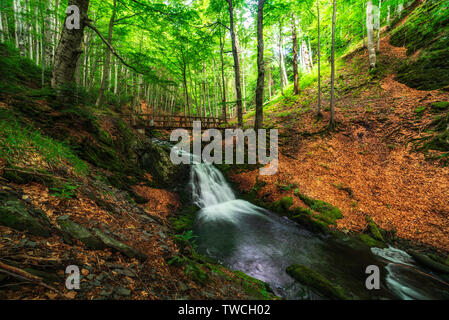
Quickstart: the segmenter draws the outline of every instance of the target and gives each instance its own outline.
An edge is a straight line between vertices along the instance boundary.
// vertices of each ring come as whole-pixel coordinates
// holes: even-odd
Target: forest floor
[[[367,226],[366,216],[371,216],[382,229],[396,231],[397,236],[417,244],[434,247],[443,253],[449,252],[449,168],[438,161],[427,160],[424,154],[413,150],[412,139],[422,137],[436,116],[429,105],[434,102],[449,101],[449,92],[441,90],[427,91],[413,89],[395,80],[394,68],[406,57],[406,49],[390,45],[388,35],[381,39],[377,74],[369,73],[366,50],[356,52],[346,57],[343,64],[337,71],[336,91],[337,95],[336,109],[338,125],[336,132],[330,134],[325,130],[329,120],[329,81],[324,81],[322,103],[326,107],[322,120],[316,119],[317,89],[310,87],[302,91],[298,97],[288,96],[278,102],[266,106],[265,121],[279,129],[280,141],[279,173],[266,177],[258,176],[258,170],[247,172],[234,172],[230,177],[240,185],[241,191],[251,191],[260,180],[267,183],[258,190],[258,197],[266,201],[276,201],[291,195],[295,206],[307,206],[297,197],[292,196],[296,188],[307,196],[325,201],[340,208],[344,217],[337,222],[337,228],[344,231],[362,232]]]
[[[137,193],[148,201],[140,206],[130,202],[127,193],[108,186],[86,181],[85,190],[78,190],[75,199],[62,199],[56,195],[43,183],[13,184],[0,181],[0,195],[22,200],[30,207],[44,211],[53,229],[51,237],[43,237],[0,225],[0,262],[28,273],[27,277],[16,279],[0,273],[0,299],[30,299],[35,300],[58,299],[132,299],[136,300],[159,299],[261,299],[259,292],[264,285],[260,282],[232,272],[222,267],[207,263],[201,264],[187,259],[180,264],[171,264],[170,260],[183,257],[168,218],[180,205],[176,194],[165,190],[152,188],[142,184],[135,187]],[[111,247],[95,250],[89,249],[79,240],[66,241],[63,235],[54,229],[58,224],[58,218],[68,216],[71,221],[92,231],[95,227],[109,236],[120,241],[145,255],[146,259],[131,258]],[[80,267],[81,275],[80,290],[67,290],[65,268],[71,264]],[[29,275],[38,277],[42,281],[54,289],[37,284]],[[103,206],[99,206],[95,200],[99,192]],[[189,271],[189,266],[194,268]]]
[[[181,195],[171,187],[156,181],[153,177],[158,170],[140,169],[141,148],[158,159],[165,154],[154,147],[151,152],[147,151],[151,143],[151,136],[140,135],[124,122],[116,110],[95,109],[83,104],[60,105],[47,88],[39,89],[41,70],[36,68],[32,62],[20,56],[18,52],[0,45],[0,69],[10,66],[9,77],[0,79],[0,190],[0,300],[97,299],[131,299],[135,300],[158,299],[202,300],[207,299],[268,299],[275,298],[264,283],[216,264],[196,253],[188,232],[179,232],[172,221],[182,208]],[[78,266],[81,273],[79,290],[67,290],[66,283],[68,266]],[[169,172],[162,163],[160,171]]]

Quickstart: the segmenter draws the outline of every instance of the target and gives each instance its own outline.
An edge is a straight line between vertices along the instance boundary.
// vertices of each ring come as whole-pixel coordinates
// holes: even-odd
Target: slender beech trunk
[[[106,50],[105,59],[102,78],[98,97],[96,103],[96,107],[97,107],[101,106],[104,94],[104,92],[106,89],[107,85],[110,66],[111,54],[110,50],[106,46]],[[116,0],[113,0],[113,8],[112,15],[109,22],[108,37],[108,43],[112,45],[112,38],[114,25],[115,21],[117,2]]]
[[[272,95],[272,71],[270,66],[268,66],[267,68],[268,84],[267,82],[268,86],[269,98],[271,101]]]
[[[245,65],[245,61],[244,52],[245,51],[241,52],[242,70],[242,86],[243,94],[242,92],[243,106],[243,112],[246,113],[247,111],[246,91],[246,78]]]
[[[381,20],[381,16],[382,0],[379,0],[379,7],[378,22],[379,24],[377,25],[378,29],[377,38],[377,52],[380,52],[380,38]]]
[[[317,0],[317,21],[318,25],[317,29],[318,37],[318,48],[317,52],[318,58],[318,99],[317,114],[321,116],[321,64],[320,35],[320,17],[319,0]]]
[[[0,12],[0,40],[1,42],[5,42],[6,37],[5,32],[3,25],[3,20],[2,15],[3,17],[3,12]]]
[[[331,59],[331,104],[330,108],[331,110],[330,125],[330,129],[334,129],[336,124],[335,119],[335,33],[336,15],[336,11],[337,9],[336,4],[336,0],[333,0],[333,6],[332,27],[332,38]]]
[[[203,77],[202,81],[203,101],[203,111],[204,117],[207,117],[207,113],[206,96],[206,82],[207,74],[206,76],[205,66],[203,62],[203,71],[202,69]]]
[[[236,37],[234,23],[234,16],[232,0],[227,0],[229,5],[230,25],[230,29],[232,45],[232,49],[234,60],[235,82],[236,96],[237,100],[236,102],[237,108],[238,124],[239,128],[243,126],[243,114],[242,101],[241,82],[240,67],[239,54],[239,50]]]
[[[265,0],[258,0],[258,5],[257,28],[257,57],[258,75],[256,91],[256,107],[255,126],[255,130],[262,129],[263,125],[263,114],[264,92],[264,78],[265,74],[264,69],[264,50],[263,27],[263,12]]]
[[[224,52],[224,40],[221,34],[220,35],[220,50],[221,66],[222,86],[222,116],[225,123],[227,123],[227,113],[226,109],[227,105],[226,100],[226,86],[224,72],[224,56],[223,58]]]
[[[292,35],[293,55],[293,62],[294,82],[294,95],[298,95],[300,91],[299,86],[298,62],[298,48],[297,35],[295,17],[294,13],[292,13],[292,20],[291,24],[292,30]]]
[[[374,45],[374,40],[373,21],[373,17],[372,10],[373,12],[372,0],[368,0],[367,5],[366,23],[368,39],[367,44],[368,48],[369,62],[370,69],[375,68],[376,64],[376,53]]]

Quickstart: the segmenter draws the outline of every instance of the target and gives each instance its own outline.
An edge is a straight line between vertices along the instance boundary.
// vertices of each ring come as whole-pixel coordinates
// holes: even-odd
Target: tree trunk
[[[378,22],[379,24],[377,25],[378,29],[377,38],[377,52],[380,52],[380,38],[381,20],[381,14],[382,0],[379,0],[379,7]]]
[[[187,84],[186,67],[184,64],[183,71],[183,80],[185,97],[185,101],[184,116],[185,116],[188,114],[190,117],[190,111],[189,98]]]
[[[272,95],[272,82],[273,84],[272,77],[272,71],[270,65],[268,65],[267,72],[268,80],[267,82],[268,86],[269,98],[271,101]]]
[[[227,123],[227,113],[226,109],[227,105],[226,100],[226,86],[224,72],[224,56],[223,58],[224,50],[224,40],[220,33],[220,49],[221,65],[222,85],[223,90],[222,91],[222,116],[225,123]]]
[[[367,30],[368,40],[367,44],[368,48],[369,61],[370,69],[375,68],[376,64],[376,54],[374,44],[374,33],[373,29],[372,0],[368,0],[367,5],[366,24]]]
[[[293,55],[293,62],[294,82],[294,95],[298,95],[300,91],[299,86],[298,62],[298,49],[297,34],[296,27],[295,16],[292,12],[292,21],[291,25],[292,29],[292,35]]]
[[[242,95],[243,101],[243,112],[246,113],[247,111],[246,92],[246,78],[245,65],[245,61],[244,52],[241,53],[242,69],[242,87],[243,91]]]
[[[5,34],[3,25],[3,21],[2,16],[3,16],[3,12],[0,12],[0,40],[2,43],[5,42]]]
[[[317,50],[318,58],[318,99],[317,114],[320,115],[321,113],[321,61],[320,38],[320,15],[319,4],[319,0],[317,0],[317,21],[318,25],[317,29],[318,37],[318,52]]]
[[[98,108],[102,103],[103,98],[105,89],[106,89],[109,72],[110,66],[111,54],[110,50],[106,46],[106,52],[103,73],[100,88],[99,94],[96,103],[96,107]],[[108,39],[108,43],[112,45],[112,38],[116,12],[116,7],[117,5],[116,0],[113,0],[113,8],[112,15],[109,22]]]
[[[89,0],[69,0],[69,5],[77,5],[80,11],[80,28],[70,30],[66,28],[65,23],[64,25],[60,40],[56,51],[54,64],[52,72],[51,87],[59,89],[73,83],[74,75],[78,59],[82,53],[81,48],[81,44],[83,37],[86,19],[88,19],[87,14],[89,4]]]
[[[236,96],[237,100],[236,102],[237,108],[238,122],[238,126],[241,127],[243,126],[243,113],[242,102],[241,81],[240,70],[239,51],[237,43],[234,25],[234,17],[232,0],[227,0],[229,5],[230,25],[230,29],[232,44],[232,49],[234,60],[235,82]]]
[[[263,27],[263,12],[265,0],[258,0],[258,5],[257,28],[257,57],[258,75],[256,91],[256,105],[255,126],[255,130],[262,129],[263,125],[263,114],[264,92],[264,50]]]
[[[333,7],[332,28],[332,38],[331,59],[331,104],[330,108],[331,110],[330,125],[329,125],[331,130],[335,128],[335,35],[336,13],[336,0],[333,0]]]

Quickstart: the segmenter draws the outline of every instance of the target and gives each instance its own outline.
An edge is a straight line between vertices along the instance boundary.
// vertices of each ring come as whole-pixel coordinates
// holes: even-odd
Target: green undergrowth
[[[413,149],[424,153],[427,159],[436,160],[440,161],[444,165],[449,165],[449,112],[446,112],[446,114],[438,114],[435,119],[428,127],[426,133],[423,137],[416,139],[412,140]],[[445,106],[442,104],[438,104],[438,106]]]
[[[34,154],[38,154],[48,165],[56,167],[64,165],[68,165],[72,167],[77,174],[86,175],[89,171],[88,165],[76,155],[68,145],[62,142],[57,141],[50,137],[43,134],[33,126],[22,123],[8,110],[2,110],[0,113],[0,158],[4,158],[12,165],[20,163],[25,158]]]
[[[407,54],[411,55],[420,50],[418,58],[412,57],[403,62],[401,66],[398,68],[397,79],[411,87],[426,90],[431,90],[440,88],[449,85],[449,4],[447,1],[428,0],[424,2],[413,11],[404,23],[396,28],[392,31],[390,40],[393,45],[398,46],[405,46],[407,49]]]
[[[4,94],[12,94],[23,93],[29,90],[29,85],[35,85],[40,83],[42,73],[41,68],[37,67],[33,61],[27,58],[20,56],[17,49],[14,48],[13,44],[5,43],[0,43],[0,92]],[[48,80],[49,74],[47,71],[45,75]]]

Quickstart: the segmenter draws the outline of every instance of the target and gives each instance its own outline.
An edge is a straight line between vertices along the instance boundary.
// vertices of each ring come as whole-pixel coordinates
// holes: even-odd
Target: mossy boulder
[[[296,280],[314,290],[319,294],[325,297],[330,299],[345,300],[349,300],[350,298],[340,286],[334,284],[321,274],[318,272],[303,265],[297,264],[295,265],[289,266],[286,270],[287,273]]]
[[[293,204],[293,198],[291,197],[285,197],[275,202],[274,205],[274,209],[279,212],[281,213],[289,210],[289,209]]]
[[[371,247],[381,248],[385,248],[388,246],[383,242],[379,241],[373,238],[370,235],[366,234],[360,234],[359,237],[360,240],[368,246]]]
[[[111,248],[131,258],[136,258],[142,260],[146,260],[147,256],[146,255],[131,247],[105,234],[98,229],[94,228],[93,231],[96,237],[98,237],[106,246]]]
[[[68,216],[62,216],[57,219],[58,224],[61,228],[64,238],[64,240],[70,244],[72,243],[72,239],[78,240],[85,244],[89,248],[95,250],[99,250],[105,247],[104,246],[103,243],[93,236],[87,229],[82,226],[71,221]]]
[[[14,200],[12,201],[7,201],[0,205],[0,224],[4,226],[18,230],[27,232],[33,235],[44,237],[51,237],[51,231],[48,223],[48,219],[43,211],[29,209],[22,201]]]
[[[366,221],[368,225],[367,226],[367,230],[372,238],[379,241],[384,242],[384,239],[381,232],[379,228],[372,218],[370,216],[366,216]]]
[[[448,274],[449,274],[449,266],[440,263],[432,259],[426,255],[418,252],[414,250],[409,250],[408,252],[417,262],[426,267],[427,267],[432,270],[443,273]]]
[[[294,215],[289,218],[304,227],[308,230],[314,233],[319,233],[326,234],[330,232],[329,225],[324,222],[315,219],[311,216],[308,214],[303,214]]]
[[[439,112],[444,111],[449,109],[449,102],[445,101],[441,101],[439,102],[435,102],[430,104],[431,109],[435,112]]]
[[[306,205],[310,207],[310,209],[318,213],[319,214],[314,217],[326,223],[335,225],[337,220],[343,218],[343,216],[340,209],[326,202],[319,200],[313,199],[302,194],[298,192],[296,194]]]
[[[158,184],[163,187],[172,187],[187,179],[189,171],[187,165],[176,165],[172,163],[170,156],[170,150],[164,147],[148,141],[142,145],[140,145],[136,151],[139,156],[139,160],[140,168],[150,173]]]

